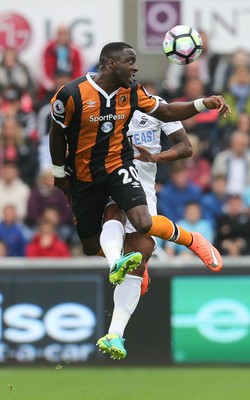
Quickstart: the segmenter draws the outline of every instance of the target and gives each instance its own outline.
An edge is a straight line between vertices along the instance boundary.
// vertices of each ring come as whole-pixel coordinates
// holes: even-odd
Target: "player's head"
[[[102,50],[101,51],[99,59],[99,65],[105,65],[108,59],[113,58],[111,59],[116,59],[120,57],[124,49],[132,49],[134,48],[130,45],[126,43],[122,42],[111,42],[104,46]]]
[[[132,46],[126,43],[122,42],[112,42],[104,46],[100,54],[99,60],[100,70],[105,71],[112,75],[112,79],[116,82],[118,86],[128,88],[133,81],[134,76],[138,69],[136,65],[136,54]]]

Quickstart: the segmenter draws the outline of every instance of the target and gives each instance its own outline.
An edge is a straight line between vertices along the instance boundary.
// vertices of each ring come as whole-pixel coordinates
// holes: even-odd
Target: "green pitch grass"
[[[166,399],[177,400],[239,400],[249,398],[250,388],[250,382],[249,378],[250,368],[216,368],[218,367],[200,368],[135,368],[127,367],[124,363],[122,367],[117,364],[115,368],[111,367],[103,367],[99,368],[91,367],[76,368],[69,365],[44,368],[0,368],[0,400],[108,400],[162,400]]]

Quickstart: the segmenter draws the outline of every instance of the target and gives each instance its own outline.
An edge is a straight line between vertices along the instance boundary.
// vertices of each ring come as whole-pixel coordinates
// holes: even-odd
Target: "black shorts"
[[[144,191],[138,178],[138,174],[134,165],[132,162],[121,167],[101,179],[94,182],[84,182],[73,179],[72,196],[72,207],[77,231],[80,238],[89,238],[101,231],[103,214],[109,198],[111,196],[118,206],[126,212],[132,208],[141,205],[147,205],[146,196]]]

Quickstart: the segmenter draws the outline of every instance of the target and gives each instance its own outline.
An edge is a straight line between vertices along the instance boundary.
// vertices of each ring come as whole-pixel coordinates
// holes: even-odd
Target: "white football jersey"
[[[152,155],[161,152],[160,138],[162,130],[167,136],[183,127],[182,123],[179,121],[165,123],[149,115],[136,110],[134,113],[129,125],[129,129],[127,135],[132,145],[139,145],[145,147]],[[155,178],[157,170],[157,164],[155,163],[143,162],[138,160],[134,160],[140,181],[146,194],[149,211],[152,216],[157,214],[155,186]],[[126,224],[126,232],[131,232],[136,231],[128,221]],[[135,156],[140,153],[134,148]],[[164,101],[160,97],[160,101]]]

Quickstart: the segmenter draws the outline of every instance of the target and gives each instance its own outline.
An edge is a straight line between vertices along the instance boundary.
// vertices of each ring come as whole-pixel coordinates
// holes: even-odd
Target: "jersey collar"
[[[93,72],[88,72],[86,76],[87,79],[90,84],[106,98],[107,103],[107,107],[111,106],[110,105],[110,102],[113,96],[114,97],[116,95],[121,88],[119,88],[113,92],[109,95],[99,86],[96,83],[93,79],[94,76],[98,74]]]

